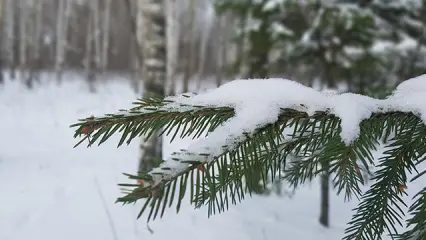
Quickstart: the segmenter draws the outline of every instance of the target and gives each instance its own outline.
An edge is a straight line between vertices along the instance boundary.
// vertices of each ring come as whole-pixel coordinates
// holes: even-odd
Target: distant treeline
[[[136,0],[14,0],[0,0],[1,10],[1,42],[2,50],[1,59],[2,67],[10,69],[59,71],[61,69],[90,69],[95,72],[112,71],[118,71],[133,72],[139,68],[139,60],[144,58],[137,53],[135,26],[136,28],[135,9]],[[208,0],[198,0],[190,4],[189,0],[178,0],[183,2],[175,5],[181,9],[176,9],[179,19],[179,38],[178,57],[184,61],[178,61],[177,72],[189,71],[193,74],[209,75],[217,71],[217,59],[219,55],[217,47],[226,31],[221,27],[212,10],[212,3]],[[198,73],[200,68],[204,73]]]

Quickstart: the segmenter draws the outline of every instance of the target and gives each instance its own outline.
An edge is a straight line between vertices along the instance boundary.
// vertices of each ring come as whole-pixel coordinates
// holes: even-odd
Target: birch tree
[[[19,67],[21,71],[21,75],[24,74],[26,66],[27,58],[26,54],[27,50],[27,26],[28,12],[27,1],[23,0],[20,0],[19,3]]]
[[[167,95],[174,95],[176,90],[176,85],[175,87],[176,81],[175,76],[177,68],[177,65],[180,34],[179,21],[178,19],[179,15],[179,9],[176,3],[176,0],[166,0],[166,8],[167,14],[166,18],[167,24],[166,28],[167,32],[167,80],[169,88],[168,89]]]
[[[191,69],[195,60],[194,57],[195,49],[193,45],[191,45],[195,42],[191,42],[194,40],[194,24],[196,15],[195,7],[196,5],[195,0],[188,0],[190,1],[188,10],[190,13],[190,18],[189,23],[187,27],[188,34],[186,40],[189,51],[188,56],[185,57],[185,66],[183,84],[183,92],[188,92],[189,90],[189,82],[191,75]]]
[[[226,61],[226,56],[227,56],[226,52],[228,48],[227,39],[228,36],[227,31],[223,31],[227,28],[225,28],[226,20],[226,16],[219,16],[216,21],[217,21],[218,28],[218,32],[220,32],[218,39],[216,41],[216,46],[218,54],[217,53],[216,74],[216,84],[218,88],[222,83],[224,74],[223,73]]]
[[[101,65],[101,31],[100,16],[99,9],[100,3],[99,5],[99,0],[91,0],[91,5],[93,13],[93,22],[92,20],[93,26],[93,34],[94,50],[95,70],[95,74],[99,69]]]
[[[16,40],[15,33],[15,0],[7,0],[5,15],[6,27],[5,31],[6,33],[5,39],[5,43],[7,54],[7,59],[11,78],[15,79],[15,38]]]
[[[152,0],[139,0],[137,15],[138,27],[137,39],[144,58],[140,76],[142,76],[144,87],[144,97],[149,98],[155,96],[164,96],[164,87],[167,73],[166,66],[166,22],[164,1]],[[156,159],[162,159],[162,139],[154,134],[149,138],[144,140],[140,146],[140,154],[139,171],[145,171],[153,168],[156,164]]]
[[[64,61],[65,61],[67,38],[68,27],[69,17],[71,14],[71,0],[58,0],[57,18],[56,31],[56,40],[55,63],[55,70],[58,82],[61,82]]]
[[[87,27],[85,47],[84,65],[86,73],[87,80],[89,87],[90,92],[95,92],[95,88],[94,84],[95,80],[95,76],[92,65],[93,65],[93,44],[92,42],[94,29],[93,31],[94,25],[94,20],[95,22],[94,15],[90,14]]]
[[[42,41],[43,21],[43,0],[31,0],[32,15],[32,19],[35,19],[35,21],[31,22],[31,34],[33,41],[31,41],[29,48],[30,52],[29,61],[31,62],[29,71],[29,75],[25,77],[27,77],[26,82],[27,86],[32,87],[34,79],[35,80],[39,81],[39,76],[35,73],[40,70],[40,65],[41,57],[40,59],[41,54],[40,53]]]
[[[21,81],[23,81],[27,88],[32,89],[33,87],[32,75],[33,69],[32,61],[33,61],[34,42],[36,31],[34,27],[34,21],[30,21],[34,16],[34,12],[35,0],[27,0],[25,7],[25,15],[21,23],[23,27],[21,30],[22,32],[25,31],[24,36],[23,34],[25,40],[22,46],[24,46],[22,54],[22,56],[25,56],[25,60],[22,65],[21,77]]]
[[[4,0],[0,0],[0,26],[4,25],[3,24],[3,20],[2,22],[4,10]],[[0,83],[1,85],[4,81],[3,74],[4,66],[3,62],[3,58],[0,58],[0,70],[3,70],[0,73]],[[1,34],[3,34],[3,31],[1,31]]]
[[[66,0],[58,0],[57,16],[56,33],[56,40],[55,61],[55,69],[56,75],[58,82],[61,82],[62,72],[62,65],[64,60],[63,43],[63,30],[64,20],[65,4]]]
[[[196,87],[197,91],[199,91],[201,87],[201,80],[205,75],[205,71],[204,71],[206,64],[206,56],[208,45],[212,30],[212,24],[211,22],[214,14],[213,11],[212,7],[208,6],[204,6],[206,7],[203,9],[206,13],[206,15],[204,19],[205,23],[202,25],[204,25],[199,32],[200,32],[199,58],[199,63],[197,73],[196,83]]]
[[[141,3],[138,1],[125,0],[126,11],[128,16],[128,22],[130,26],[130,34],[131,38],[129,50],[129,61],[131,64],[131,85],[135,93],[139,93],[140,89],[140,67],[142,60],[143,51],[142,50],[142,45],[143,40],[137,36],[143,36],[143,34],[139,34],[142,30],[143,25],[142,24],[143,20],[139,21],[142,16],[141,14],[138,14],[138,10],[137,5]]]
[[[35,0],[36,2],[36,16],[35,27],[36,35],[35,40],[36,44],[34,46],[34,56],[36,62],[37,60],[37,64],[38,66],[41,59],[40,58],[41,54],[40,53],[42,43],[43,29],[43,13],[44,15],[43,6],[44,0]]]
[[[102,42],[102,49],[101,54],[102,52],[101,61],[101,67],[103,72],[107,69],[108,63],[109,44],[110,36],[110,30],[111,10],[111,0],[106,0],[105,3],[105,8],[103,14],[103,26],[102,37],[103,35]]]

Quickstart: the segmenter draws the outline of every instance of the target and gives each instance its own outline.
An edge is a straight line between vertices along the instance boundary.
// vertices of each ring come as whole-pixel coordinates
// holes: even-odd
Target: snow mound
[[[409,79],[401,83],[387,100],[388,108],[395,111],[408,112],[412,112],[420,117],[422,121],[426,123],[426,74],[420,76]]]
[[[193,106],[220,107],[230,107],[234,109],[236,115],[211,132],[207,138],[198,140],[185,151],[178,152],[158,168],[150,173],[163,173],[154,175],[154,184],[172,177],[188,168],[190,161],[196,161],[203,157],[206,163],[212,161],[217,157],[226,152],[234,149],[257,129],[276,122],[282,110],[288,108],[304,112],[311,116],[319,111],[335,115],[341,119],[341,139],[347,145],[352,144],[358,137],[360,133],[360,123],[364,120],[369,118],[375,113],[381,113],[393,111],[412,112],[422,118],[426,123],[426,74],[408,80],[400,84],[390,97],[384,100],[377,99],[353,93],[331,94],[327,92],[320,92],[293,81],[280,78],[236,80],[223,85],[218,88],[199,95],[182,95],[165,98],[172,103],[164,105],[164,110],[182,112],[194,110]]]
[[[164,175],[154,174],[156,183],[166,178],[174,176],[189,166],[186,162],[200,159],[200,155],[204,157],[206,162],[209,162],[225,152],[234,149],[238,144],[246,139],[246,135],[254,134],[255,130],[277,121],[282,110],[288,108],[304,112],[311,116],[319,111],[325,111],[338,116],[341,120],[341,137],[345,144],[350,145],[360,134],[359,125],[362,120],[367,119],[374,113],[382,110],[384,101],[352,93],[332,94],[325,92],[320,92],[296,82],[285,79],[274,78],[270,79],[258,79],[236,80],[223,85],[218,88],[199,95],[183,95],[165,98],[172,103],[163,107],[169,111],[189,111],[194,106],[200,105],[208,107],[230,107],[234,109],[236,115],[209,134],[208,138],[198,140],[185,151],[178,152],[173,157],[176,161],[167,161],[157,169],[152,170],[156,173],[163,173]]]

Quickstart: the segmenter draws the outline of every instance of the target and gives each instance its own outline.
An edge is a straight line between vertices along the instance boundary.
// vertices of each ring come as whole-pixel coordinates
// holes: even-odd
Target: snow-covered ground
[[[176,239],[212,239],[230,240],[238,239],[269,240],[278,239],[311,240],[337,240],[342,237],[345,226],[351,215],[350,209],[356,206],[356,202],[344,203],[343,197],[331,196],[331,226],[329,230],[318,225],[319,203],[319,189],[317,181],[297,191],[293,198],[273,196],[256,196],[236,206],[232,206],[228,212],[207,219],[207,209],[202,208],[195,211],[189,204],[183,206],[179,215],[174,215],[175,209],[169,209],[164,218],[149,224],[154,233],[150,233],[144,220],[135,220],[142,203],[123,206],[114,203],[120,192],[117,184],[128,181],[121,172],[133,173],[137,167],[138,141],[126,146],[116,149],[117,137],[98,147],[86,148],[82,146],[72,149],[76,141],[69,126],[79,118],[111,112],[128,107],[137,96],[131,89],[129,84],[111,81],[98,87],[98,92],[94,94],[88,92],[86,84],[80,81],[69,81],[59,87],[55,84],[45,84],[30,91],[19,83],[8,81],[5,86],[0,86],[0,240],[71,240],[100,239],[105,240]],[[165,155],[186,146],[187,142],[182,140],[165,147]],[[409,191],[419,189],[409,186]]]

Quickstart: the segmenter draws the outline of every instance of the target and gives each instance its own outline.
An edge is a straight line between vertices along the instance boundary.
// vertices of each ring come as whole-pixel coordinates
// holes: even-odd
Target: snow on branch
[[[291,109],[312,116],[320,111],[340,118],[341,124],[341,138],[346,145],[352,144],[358,137],[360,133],[360,123],[376,114],[395,112],[413,113],[426,123],[426,74],[409,80],[400,84],[393,93],[387,99],[376,99],[361,95],[351,93],[335,94],[328,94],[320,92],[293,81],[282,79],[261,79],[235,80],[220,87],[198,95],[183,95],[170,97],[157,101],[141,103],[139,107],[103,117],[90,119],[91,129],[87,130],[89,124],[81,123],[72,126],[80,126],[75,135],[92,132],[96,129],[97,138],[104,133],[101,143],[112,135],[111,128],[105,129],[104,126],[117,124],[124,119],[119,118],[127,118],[126,125],[116,125],[116,128],[122,127],[125,135],[130,134],[132,139],[138,134],[132,134],[131,129],[140,129],[147,128],[140,133],[151,133],[156,129],[167,126],[172,126],[171,122],[178,122],[185,118],[189,118],[196,112],[201,112],[210,118],[210,123],[215,122],[214,117],[223,117],[220,125],[213,128],[206,138],[200,139],[186,149],[176,153],[158,167],[150,172],[154,186],[162,182],[170,180],[189,169],[194,162],[210,163],[227,152],[231,151],[261,128],[277,122],[284,109]],[[160,126],[159,119],[169,118],[169,121]],[[223,111],[214,111],[222,108]],[[226,114],[222,114],[225,110]]]

